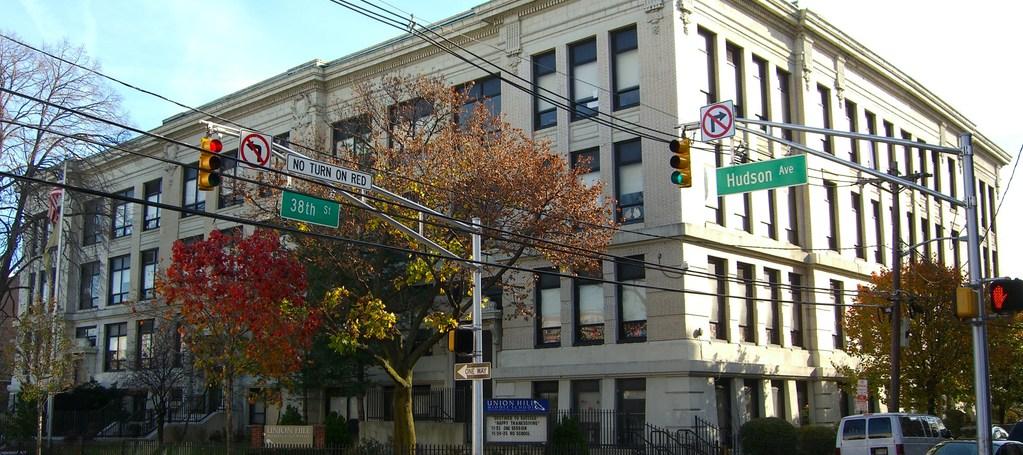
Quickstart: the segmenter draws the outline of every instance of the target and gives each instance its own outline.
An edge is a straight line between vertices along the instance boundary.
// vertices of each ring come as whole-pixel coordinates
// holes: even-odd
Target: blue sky
[[[0,30],[13,33],[32,44],[53,43],[63,39],[84,47],[108,74],[189,105],[200,105],[313,59],[332,60],[398,35],[399,31],[366,18],[326,0],[3,0]],[[979,0],[966,4],[958,0],[800,0],[800,6],[810,8],[938,95],[976,124],[979,131],[1015,157],[1023,144],[1023,132],[1018,113],[1023,103],[1023,92],[1017,82],[1023,72],[1023,61],[1013,53],[1023,41],[1023,27],[1018,26],[1023,4],[994,0]],[[1015,213],[1023,201],[1023,182],[1012,182],[997,223],[1005,228],[999,242],[1002,275],[1023,276],[1023,236],[1005,235],[1023,222],[1023,214]],[[374,0],[376,4],[416,16],[418,23],[437,21],[471,8],[482,1],[464,0]],[[151,129],[182,109],[158,99],[117,86],[134,126]],[[1009,179],[1010,163],[1002,173],[1002,193]]]

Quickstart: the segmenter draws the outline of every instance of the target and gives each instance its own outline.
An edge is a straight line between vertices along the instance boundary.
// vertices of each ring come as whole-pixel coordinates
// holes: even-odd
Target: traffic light
[[[1023,310],[1023,280],[1017,279],[1002,278],[991,281],[988,285],[987,294],[990,304],[991,312],[998,314],[1011,314]]]
[[[473,331],[470,329],[456,328],[448,333],[448,350],[457,354],[470,355],[473,353]]]
[[[677,140],[672,140],[669,144],[669,150],[674,154],[670,159],[670,166],[675,169],[671,175],[671,182],[677,185],[681,188],[687,188],[692,187],[691,154],[691,141],[687,138],[683,138],[681,141]]]
[[[220,172],[221,164],[221,158],[217,155],[222,151],[223,147],[221,140],[204,136],[200,140],[200,147],[202,150],[200,154],[198,178],[197,181],[198,189],[202,191],[211,191],[221,183],[221,177]]]

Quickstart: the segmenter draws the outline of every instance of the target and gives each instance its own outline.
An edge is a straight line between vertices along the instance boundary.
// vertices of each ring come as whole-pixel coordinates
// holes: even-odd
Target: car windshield
[[[938,448],[939,449],[932,454],[934,455],[977,455],[978,452],[976,442],[950,442]]]

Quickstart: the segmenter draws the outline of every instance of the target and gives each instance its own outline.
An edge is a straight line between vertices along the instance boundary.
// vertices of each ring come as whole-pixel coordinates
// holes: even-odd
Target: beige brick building
[[[332,138],[321,145],[326,151],[352,136],[331,127],[347,119],[330,118],[328,106],[352,96],[353,83],[393,72],[439,74],[455,85],[472,81],[511,124],[549,141],[569,160],[588,155],[594,162],[592,178],[606,182],[607,196],[618,201],[623,224],[610,253],[688,270],[683,274],[606,261],[603,279],[649,284],[648,289],[549,277],[537,281],[537,319],[504,319],[491,314],[493,380],[486,390],[492,397],[544,397],[561,409],[610,409],[638,414],[645,422],[670,429],[690,426],[696,416],[731,431],[753,416],[779,416],[797,423],[833,424],[853,407],[849,397],[839,391],[835,365],[848,361],[840,328],[841,310],[869,274],[890,265],[891,196],[872,185],[857,185],[858,173],[816,157],[809,157],[809,185],[717,198],[714,168],[731,163],[734,150],[745,148],[754,161],[785,156],[788,149],[744,132],[718,146],[700,143],[693,153],[695,186],[681,190],[670,183],[667,145],[592,122],[593,110],[664,133],[697,119],[700,106],[719,100],[735,100],[739,116],[902,138],[932,144],[955,145],[960,132],[974,132],[981,229],[990,231],[982,245],[984,277],[998,274],[998,250],[993,213],[1000,184],[996,173],[1011,157],[977,131],[974,124],[911,78],[813,13],[779,0],[493,0],[443,22],[437,31],[499,66],[506,80],[515,75],[569,99],[575,110],[560,109],[408,35],[330,62],[315,60],[205,105],[203,109],[279,136]],[[73,237],[85,243],[65,277],[68,318],[84,351],[80,377],[111,384],[123,377],[123,365],[152,328],[122,303],[150,299],[152,273],[168,260],[172,241],[234,226],[208,218],[114,204],[114,215],[97,225],[80,217],[72,223]],[[931,173],[922,183],[943,193],[962,198],[964,185],[959,158],[926,150],[776,131],[772,133],[875,169]],[[103,165],[117,188],[147,199],[219,213],[245,213],[229,194],[194,192],[194,176],[177,166],[111,153]],[[965,213],[931,197],[905,192],[895,213],[902,218],[902,238],[908,243],[965,233]],[[422,393],[457,389],[450,370],[455,357],[437,350],[416,370]],[[153,132],[197,144],[204,116],[186,113],[168,119]],[[305,405],[312,421],[334,410],[355,415],[352,402],[315,390]],[[143,137],[129,144],[150,154],[184,162],[196,162],[195,151]],[[950,265],[965,261],[965,247],[943,240],[917,250]],[[453,441],[462,437],[457,425],[422,422],[420,441]],[[273,412],[253,405],[241,422],[272,421]],[[387,424],[370,421],[363,433],[386,437]],[[224,149],[238,148],[229,137]]]

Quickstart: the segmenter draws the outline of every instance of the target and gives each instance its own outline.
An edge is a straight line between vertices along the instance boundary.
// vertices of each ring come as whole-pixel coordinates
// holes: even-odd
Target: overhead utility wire
[[[25,47],[81,69],[123,85],[129,88],[151,95],[189,110],[207,115],[244,129],[258,132],[259,130],[242,125],[230,120],[209,112],[183,104],[151,91],[143,89],[98,71],[70,61],[7,36],[0,33],[0,36]],[[668,236],[664,236],[619,228],[619,232],[623,232],[632,233],[653,238],[676,240],[677,238]],[[298,143],[294,143],[294,145],[321,155],[330,155],[315,149]],[[590,223],[584,223],[591,226],[599,228],[606,229],[607,227]],[[805,248],[793,247],[784,249],[805,251]],[[145,134],[143,131],[129,128],[125,128],[130,130]],[[720,151],[715,148],[705,150],[711,150],[720,153],[725,153]],[[763,248],[764,249],[783,249],[779,247]],[[824,288],[816,288],[823,292],[828,290]],[[296,177],[302,180],[311,181],[302,177]],[[659,264],[649,263],[648,264],[664,267]],[[196,148],[187,144],[181,144],[192,148]],[[734,277],[736,281],[742,278]],[[394,203],[390,201],[384,201],[382,202]],[[685,272],[686,268],[679,271]],[[443,189],[447,191],[453,191],[449,189]],[[755,245],[750,248],[758,248]],[[699,273],[692,270],[691,273]],[[532,93],[532,92],[527,89],[525,90]],[[388,171],[382,171],[389,174]],[[162,139],[168,140],[166,137]],[[628,257],[624,259],[630,260]]]
[[[462,61],[506,83],[519,90],[537,97],[569,112],[573,112],[571,105],[566,105],[550,97],[541,94],[503,76],[501,72],[494,73],[468,58],[448,48],[414,28],[407,28],[400,23],[376,13],[350,3],[344,0],[329,0],[334,3],[369,18],[401,30],[406,30],[434,46]],[[616,130],[636,135],[651,140],[666,143],[671,141],[614,124],[613,119],[625,123],[633,123],[625,120],[618,119],[608,114],[593,110],[598,115],[585,117],[588,120]],[[667,133],[644,126],[638,124],[641,128],[654,131],[658,134],[674,138],[678,136],[673,133]],[[500,69],[500,67],[484,59],[483,61]],[[465,51],[474,57],[481,58],[470,52]],[[611,120],[603,119],[601,115],[611,118]]]
[[[628,263],[632,262],[654,271],[689,274],[698,277],[705,274],[710,278],[725,279],[732,282],[771,285],[785,289],[808,291],[812,293],[829,293],[830,289],[807,287],[745,279],[728,275],[719,275],[656,263],[574,247],[568,247],[554,242],[523,235],[518,235],[524,238],[550,244],[546,248],[596,260],[609,260]],[[0,120],[0,122],[31,128],[40,131],[105,147],[143,158],[147,158],[185,168],[199,169],[197,165],[150,155],[113,144],[58,131],[52,129],[10,120]],[[258,186],[281,190],[287,189],[282,186],[236,175],[227,177]],[[389,214],[409,221],[424,222],[439,227],[450,227],[445,224],[398,214]],[[361,209],[376,213],[385,213],[380,209],[360,206],[342,201],[336,201],[340,204],[355,209]],[[497,239],[530,247],[537,248],[535,244],[506,238],[494,237]],[[391,201],[376,199],[380,202],[393,205],[399,205]],[[493,228],[488,229],[503,233],[510,233],[510,231]],[[286,176],[291,175],[271,168],[270,170]],[[457,222],[456,217],[440,216]],[[227,157],[226,158],[237,162],[237,158]]]
[[[56,187],[75,192],[183,213],[213,219],[264,228],[327,240],[351,243],[359,246],[386,249],[408,254],[449,260],[477,266],[502,268],[532,274],[540,273],[535,269],[461,258],[457,259],[444,255],[340,236],[300,230],[295,228],[222,214],[217,214],[160,202],[154,202],[123,195],[60,182],[54,182],[35,177],[22,176],[6,171],[0,171],[0,176],[21,181]],[[822,306],[865,307],[883,308],[881,305],[860,304],[841,304],[818,302],[793,301],[735,295],[723,295],[716,293],[651,285],[645,283],[625,282],[594,277],[589,281],[678,293],[683,293],[750,300]],[[571,274],[552,271],[541,273],[568,278],[576,278]]]

